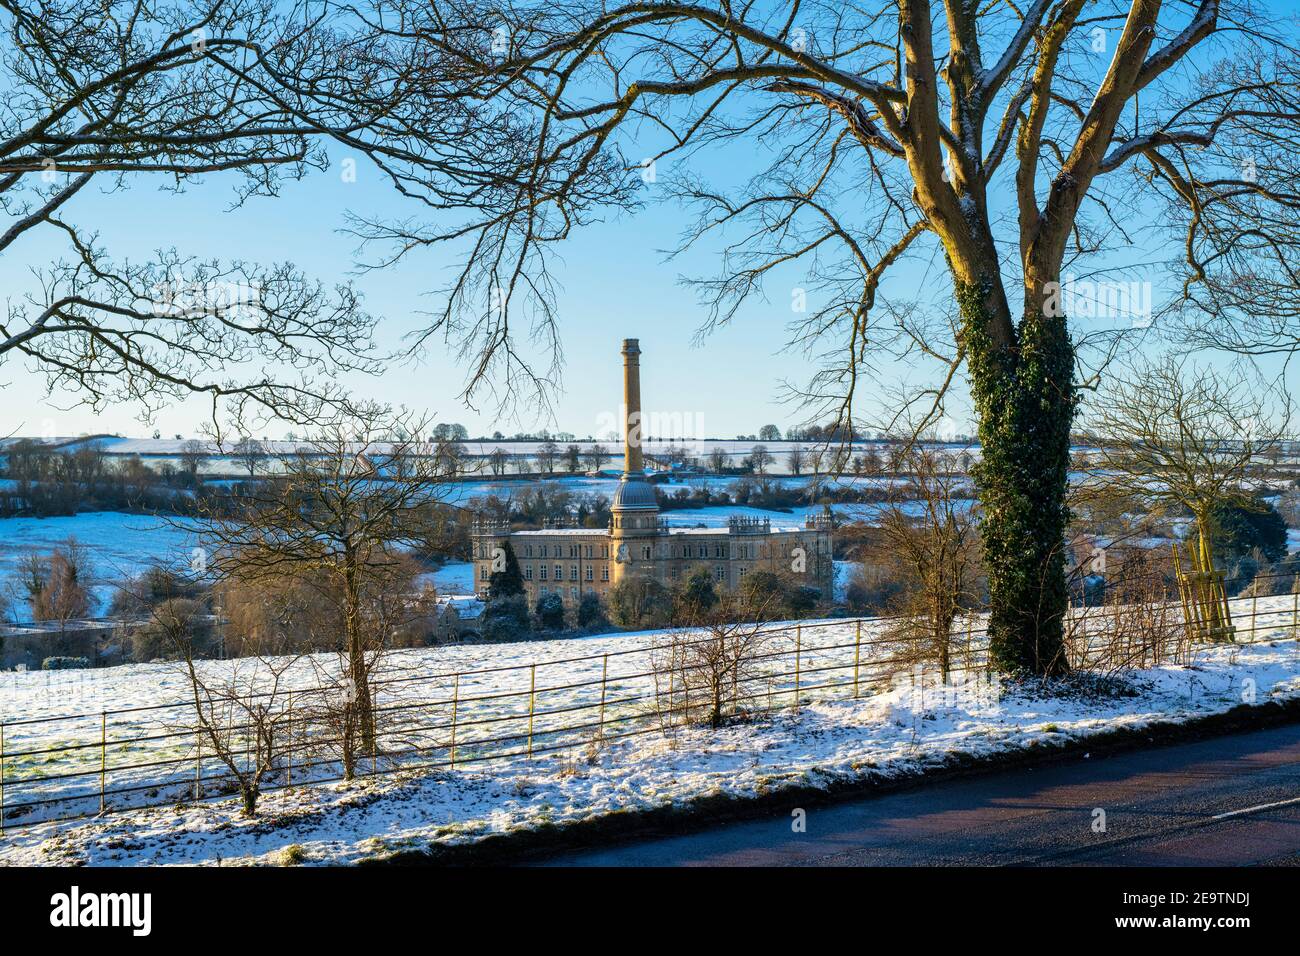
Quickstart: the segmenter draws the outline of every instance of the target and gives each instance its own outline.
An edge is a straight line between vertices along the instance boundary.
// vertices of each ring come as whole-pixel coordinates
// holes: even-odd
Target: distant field
[[[43,518],[0,518],[0,588],[8,588],[13,582],[23,556],[32,550],[47,553],[73,536],[88,551],[92,572],[91,586],[96,602],[92,615],[104,614],[111,599],[114,582],[159,563],[188,565],[196,541],[191,535],[159,518],[144,515],[109,512],[96,512],[70,516]],[[13,601],[10,612],[20,620],[29,619],[22,601]]]

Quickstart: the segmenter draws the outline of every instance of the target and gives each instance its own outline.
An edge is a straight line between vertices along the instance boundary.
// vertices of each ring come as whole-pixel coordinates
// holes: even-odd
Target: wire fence
[[[392,659],[372,675],[374,732],[356,759],[355,774],[377,776],[411,771],[450,774],[498,761],[531,761],[588,754],[612,742],[710,720],[724,695],[729,714],[761,715],[822,700],[860,698],[891,688],[900,674],[933,661],[899,636],[897,616],[665,632],[619,639],[615,649],[598,653],[435,673],[437,650]],[[208,727],[220,729],[217,739],[199,722],[193,700],[0,721],[0,830],[158,806],[227,798],[237,793],[239,776],[265,764],[261,792],[337,781],[344,777],[344,743],[356,734],[340,729],[340,682],[322,679],[319,662],[295,667],[288,680],[271,682],[254,659],[246,692],[214,697],[207,709]],[[1189,663],[1197,645],[1177,599],[1071,609],[1067,622],[1067,654],[1074,669],[1111,670]],[[1238,643],[1294,638],[1300,630],[1300,593],[1261,596],[1258,583],[1254,595],[1231,600]],[[969,682],[988,673],[986,617],[968,613],[953,623],[945,682]],[[212,740],[221,740],[223,753],[213,753]]]

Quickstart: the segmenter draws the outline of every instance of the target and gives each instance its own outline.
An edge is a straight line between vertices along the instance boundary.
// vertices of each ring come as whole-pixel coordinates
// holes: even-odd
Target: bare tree
[[[754,471],[760,475],[765,473],[768,466],[773,463],[774,459],[767,447],[761,444],[756,444],[751,448],[750,460],[752,464]]]
[[[493,475],[499,477],[505,473],[506,467],[508,460],[508,456],[504,450],[497,448],[488,455],[489,466]]]
[[[610,455],[607,448],[601,444],[597,443],[588,447],[584,454],[589,469],[593,471],[600,471],[609,459]]]
[[[911,479],[905,488],[896,489],[893,498],[882,508],[879,516],[880,546],[877,561],[899,568],[904,588],[892,602],[892,609],[899,617],[888,629],[889,636],[901,643],[906,660],[935,663],[946,681],[952,666],[955,620],[960,612],[978,606],[980,595],[979,545],[976,516],[972,511],[967,479],[955,465],[956,458],[924,444],[910,444],[904,462]]]
[[[539,470],[549,474],[554,472],[559,455],[559,449],[556,443],[548,439],[540,444],[536,456]]]
[[[1257,491],[1249,485],[1254,472],[1264,471],[1289,422],[1289,398],[1279,389],[1253,381],[1241,371],[1190,366],[1185,358],[1168,357],[1155,361],[1138,361],[1129,370],[1117,372],[1087,409],[1088,441],[1100,449],[1090,458],[1093,471],[1083,494],[1094,497],[1118,494],[1157,515],[1184,508],[1196,520],[1197,546],[1191,549],[1192,568],[1201,585],[1215,592],[1222,589],[1214,565],[1213,535],[1216,511],[1226,505],[1256,508]],[[1205,610],[1212,633],[1229,628],[1227,603],[1207,592],[1196,603]]]
[[[29,552],[21,561],[26,600],[33,620],[58,622],[60,653],[67,653],[66,631],[70,622],[88,616],[91,605],[91,594],[89,588],[89,561],[85,548],[70,536],[63,544],[56,547],[46,558],[35,551]]]
[[[192,485],[197,485],[199,478],[199,471],[203,463],[210,456],[205,442],[194,439],[183,441],[179,449],[179,455],[183,468],[188,475]]]
[[[236,508],[200,505],[197,534],[211,551],[208,564],[214,579],[253,583],[273,581],[292,575],[314,589],[340,624],[344,666],[340,684],[347,732],[340,737],[346,775],[352,776],[358,749],[373,750],[376,732],[369,678],[403,608],[409,569],[405,548],[437,550],[446,527],[434,514],[446,480],[453,476],[428,442],[390,439],[396,433],[423,434],[422,423],[403,418],[408,427],[396,428],[380,407],[359,408],[358,416],[322,423],[293,455],[280,457],[276,480],[262,483],[241,498]]]
[[[1293,184],[1300,120],[1293,23],[1247,0],[1028,0],[1019,4],[874,0],[862,4],[594,3],[569,0],[539,7],[499,0],[375,0],[402,27],[386,50],[396,74],[422,63],[425,94],[385,121],[403,131],[424,120],[429,150],[389,165],[394,179],[434,213],[459,209],[465,216],[357,224],[368,239],[392,242],[395,257],[439,243],[458,244],[465,257],[426,336],[453,334],[463,345],[471,394],[502,382],[547,388],[557,370],[533,371],[516,346],[519,337],[559,346],[551,263],[554,247],[610,207],[634,209],[656,190],[699,209],[683,245],[717,243],[720,273],[695,284],[710,310],[704,332],[735,319],[771,278],[802,267],[808,311],[799,315],[792,343],[821,360],[818,373],[795,394],[848,425],[879,360],[924,358],[937,373],[913,394],[921,429],[939,420],[952,382],[968,378],[979,428],[983,537],[990,577],[992,657],[1002,670],[1041,672],[1060,661],[1067,596],[1063,560],[1069,439],[1078,379],[1135,330],[1131,309],[1096,328],[1068,294],[1071,275],[1113,267],[1117,253],[1175,237],[1187,261],[1171,265],[1199,310],[1218,319],[1247,311],[1263,317],[1294,288],[1300,197]],[[893,300],[880,293],[886,276],[912,257],[944,264],[928,291],[941,305]],[[707,181],[690,166],[693,156],[729,148],[759,160],[760,171],[735,188]],[[1268,271],[1269,285],[1237,281],[1257,269]],[[651,146],[637,140],[647,127],[665,134]],[[1119,212],[1157,207],[1155,218]]]
[[[894,476],[900,476],[906,473],[908,459],[912,444],[909,438],[900,440],[893,440],[888,443],[886,450],[887,464],[889,473]]]
[[[870,447],[863,454],[863,459],[864,473],[869,476],[875,477],[881,474],[884,468],[878,448]]]
[[[433,453],[438,460],[436,464],[437,473],[443,475],[456,475],[465,472],[466,452],[465,446],[459,441],[447,439],[437,439],[434,444]]]
[[[581,451],[579,446],[575,444],[568,444],[565,449],[564,456],[566,467],[569,473],[572,474],[577,472],[581,463]]]
[[[250,480],[254,479],[257,473],[264,465],[266,454],[265,449],[261,442],[245,435],[234,445],[231,457],[247,471]]]
[[[798,476],[802,473],[804,462],[804,451],[801,445],[796,444],[791,449],[788,455],[788,464],[791,474]]]
[[[165,402],[197,396],[242,411],[310,418],[342,396],[328,373],[372,369],[371,321],[350,286],[325,289],[289,264],[204,261],[165,249],[151,263],[116,260],[72,217],[78,196],[122,192],[130,183],[150,178],[178,192],[208,173],[239,173],[234,199],[275,194],[280,182],[326,165],[322,139],[350,131],[372,114],[356,100],[346,110],[313,94],[317,80],[351,60],[352,75],[365,82],[363,62],[351,56],[365,31],[355,20],[301,3],[260,0],[12,0],[0,9],[0,26],[10,41],[0,69],[8,95],[0,124],[0,210],[8,220],[0,234],[0,252],[11,255],[31,243],[42,261],[31,290],[13,295],[0,319],[0,363],[30,358],[53,390],[66,391],[97,409],[119,401],[137,405],[146,419]]]

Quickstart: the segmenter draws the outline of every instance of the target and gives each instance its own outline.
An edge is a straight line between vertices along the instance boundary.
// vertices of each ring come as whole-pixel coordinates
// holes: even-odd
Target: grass
[[[280,865],[285,866],[298,866],[304,863],[306,859],[306,853],[303,847],[298,844],[290,844],[281,850]]]

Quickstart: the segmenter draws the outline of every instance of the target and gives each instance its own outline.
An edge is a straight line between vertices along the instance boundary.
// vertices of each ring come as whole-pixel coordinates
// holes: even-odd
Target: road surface
[[[809,866],[908,865],[1295,865],[1300,862],[1300,725],[1289,725],[1178,745],[927,784],[905,792],[847,800],[806,810],[806,833],[793,833],[793,808],[777,817],[725,824],[712,829],[556,855],[540,862],[546,865],[662,866],[675,865],[800,865]]]

